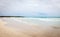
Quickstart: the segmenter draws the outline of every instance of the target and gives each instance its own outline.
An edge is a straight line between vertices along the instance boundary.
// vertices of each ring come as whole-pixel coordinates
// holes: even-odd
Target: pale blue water
[[[9,23],[7,25],[11,26],[15,26],[26,25],[31,25],[44,26],[59,26],[60,28],[60,18],[1,18],[5,21]]]

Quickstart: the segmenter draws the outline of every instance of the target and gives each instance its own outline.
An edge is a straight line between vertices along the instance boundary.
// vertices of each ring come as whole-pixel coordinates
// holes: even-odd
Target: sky
[[[49,16],[54,17],[60,17],[60,0],[0,0],[0,16],[39,16],[44,17],[42,16],[51,17]]]

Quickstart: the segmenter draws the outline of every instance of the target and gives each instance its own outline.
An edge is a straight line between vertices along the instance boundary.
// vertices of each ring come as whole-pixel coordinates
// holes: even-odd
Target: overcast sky
[[[0,0],[0,16],[3,16],[1,15],[6,16],[4,15],[10,16],[8,15],[15,16],[60,16],[60,0]]]

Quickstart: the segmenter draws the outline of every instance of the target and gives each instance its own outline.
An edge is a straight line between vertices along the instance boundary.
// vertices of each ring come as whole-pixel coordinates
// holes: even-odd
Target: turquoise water
[[[9,23],[10,26],[10,24],[13,25],[11,24],[16,25],[16,23],[18,27],[18,24],[23,25],[37,25],[41,26],[39,25],[48,26],[60,26],[60,18],[20,18],[14,17],[16,18],[12,17],[14,18],[2,18],[3,20]]]
[[[50,27],[51,28],[52,27],[56,27],[60,28],[60,18],[22,18],[14,17],[8,18],[4,17],[6,18],[0,18],[5,22],[7,22],[6,26],[12,27],[18,29],[22,29],[20,30],[25,29],[23,30],[28,29],[29,29],[29,30],[33,28],[30,26],[36,26],[34,27],[38,26],[37,27],[42,29],[46,29]]]

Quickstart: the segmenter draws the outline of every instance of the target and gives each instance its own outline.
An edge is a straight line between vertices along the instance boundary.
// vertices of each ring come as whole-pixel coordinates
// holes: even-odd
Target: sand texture
[[[6,26],[7,23],[1,20],[0,20],[0,37],[60,37],[60,28],[57,28],[52,26],[48,27],[44,29],[42,26],[39,27],[39,26],[30,26],[30,25],[25,25],[26,27],[23,27],[21,24],[20,29],[15,29],[16,28],[8,27],[8,26]],[[27,29],[26,29],[27,26]],[[22,27],[23,27],[23,28]]]

